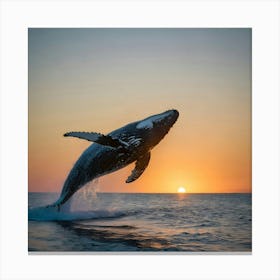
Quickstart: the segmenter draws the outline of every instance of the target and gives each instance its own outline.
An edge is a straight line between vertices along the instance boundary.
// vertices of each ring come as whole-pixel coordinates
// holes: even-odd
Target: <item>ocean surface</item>
[[[132,194],[110,193],[95,193],[86,189],[76,193],[70,202],[58,212],[55,208],[45,208],[45,205],[52,203],[58,198],[59,193],[29,193],[28,250],[46,252],[126,252],[137,251],[152,252],[156,251],[193,252],[251,252],[252,242],[251,194]]]

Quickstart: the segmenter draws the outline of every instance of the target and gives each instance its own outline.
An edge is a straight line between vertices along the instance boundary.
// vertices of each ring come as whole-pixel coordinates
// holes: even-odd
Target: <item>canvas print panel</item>
[[[245,28],[184,28],[156,29],[88,28],[84,29],[62,28],[31,28],[28,32],[29,133],[28,188],[28,251],[53,252],[252,252],[252,225],[251,210],[252,204],[251,163],[251,29]]]

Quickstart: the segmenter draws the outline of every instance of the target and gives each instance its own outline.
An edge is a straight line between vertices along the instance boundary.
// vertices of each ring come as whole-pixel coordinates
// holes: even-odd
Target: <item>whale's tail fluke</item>
[[[63,206],[63,211],[65,212],[69,212],[70,210],[71,205],[70,200],[66,201],[66,199],[62,199],[61,196],[57,201],[53,203],[46,206],[46,208],[56,208],[57,212],[61,212],[60,211]]]
[[[44,207],[53,209],[57,211],[55,212],[60,212],[67,213],[78,210],[78,211],[91,210],[94,202],[96,201],[96,193],[98,186],[98,179],[96,179],[91,182],[87,184],[77,192],[75,196],[71,194],[67,195],[63,194],[53,203],[46,206]]]
[[[56,202],[55,203],[47,205],[46,208],[57,208],[57,212],[60,212],[61,204],[60,204]]]
[[[72,195],[72,194],[65,195],[62,191],[62,193],[58,199],[53,203],[46,206],[46,208],[56,208],[58,213],[59,211],[60,213],[61,208]]]
[[[47,208],[51,208],[52,207],[57,209],[57,212],[60,212],[62,206],[66,205],[66,203],[68,200],[72,195],[72,193],[67,194],[69,195],[62,195],[64,194],[60,195],[60,196],[57,201],[51,204],[46,206]],[[66,210],[70,210],[68,208],[68,206]]]

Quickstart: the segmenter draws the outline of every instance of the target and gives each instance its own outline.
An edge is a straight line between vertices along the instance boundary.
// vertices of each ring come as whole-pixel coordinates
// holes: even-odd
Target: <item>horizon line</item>
[[[183,193],[173,192],[108,192],[96,191],[96,193],[100,193],[117,194],[181,194],[179,195],[186,194],[252,194],[252,192],[187,192]],[[28,193],[59,193],[61,192],[47,191],[28,191]]]

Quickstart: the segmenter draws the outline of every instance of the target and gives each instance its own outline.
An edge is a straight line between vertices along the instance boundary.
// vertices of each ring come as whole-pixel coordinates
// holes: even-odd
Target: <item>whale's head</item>
[[[158,144],[169,131],[170,129],[174,124],[177,120],[179,116],[179,112],[177,111],[178,110],[172,109],[159,114],[154,115],[147,118],[137,123],[136,128],[140,130],[143,130],[149,139],[145,139],[146,141],[148,140],[150,146],[153,147]]]

